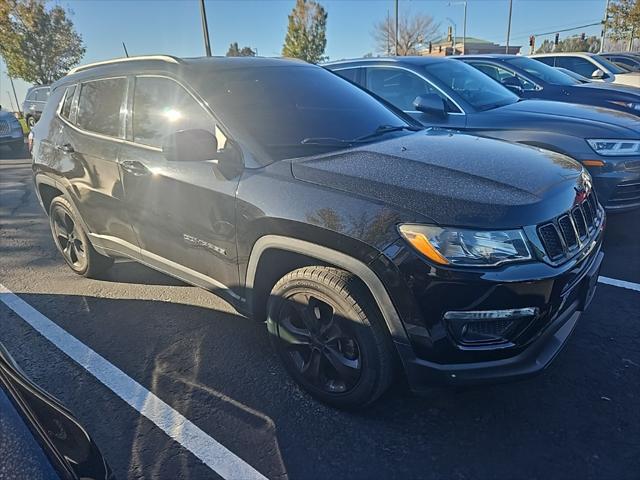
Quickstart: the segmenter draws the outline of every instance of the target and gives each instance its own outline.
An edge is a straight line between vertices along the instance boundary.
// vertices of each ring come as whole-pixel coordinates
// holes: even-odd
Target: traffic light
[[[554,45],[556,45],[556,47],[559,43],[559,33],[556,33],[555,36]]]
[[[529,46],[532,47],[534,46],[535,42],[535,37],[534,35],[530,35],[529,40]]]
[[[447,36],[447,42],[451,42],[452,40],[452,27],[450,26],[448,27]]]
[[[584,32],[582,32],[580,36],[580,38],[583,42],[585,40],[586,36]]]
[[[429,41],[428,46],[428,51],[431,55],[432,51],[432,43],[433,42]]]

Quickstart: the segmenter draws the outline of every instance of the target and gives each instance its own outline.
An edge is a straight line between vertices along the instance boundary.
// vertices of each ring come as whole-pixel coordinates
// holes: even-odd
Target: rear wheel
[[[97,277],[106,271],[113,263],[113,259],[99,254],[92,246],[86,234],[77,219],[68,201],[62,197],[55,197],[51,203],[49,211],[50,226],[56,246],[69,266],[75,273],[91,278]]]
[[[33,128],[35,126],[36,122],[35,118],[32,116],[28,116],[26,120],[29,127],[29,128]]]
[[[389,334],[369,293],[359,280],[347,272],[333,268],[315,266],[302,268],[289,273],[274,286],[268,305],[268,320],[272,341],[287,371],[303,388],[320,400],[335,407],[349,409],[366,406],[376,400],[390,386],[393,375],[393,350]]]

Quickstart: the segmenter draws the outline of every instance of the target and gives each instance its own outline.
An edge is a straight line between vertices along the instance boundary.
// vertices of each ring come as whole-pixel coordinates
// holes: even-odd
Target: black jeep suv
[[[115,60],[78,68],[52,86],[51,98],[34,132],[33,167],[36,189],[49,218],[54,241],[73,272],[96,277],[118,257],[130,258],[221,295],[242,313],[266,321],[276,349],[290,375],[309,392],[333,406],[352,408],[371,403],[390,386],[399,365],[416,392],[438,383],[455,385],[526,377],[546,367],[562,347],[593,295],[602,257],[601,246],[605,215],[593,192],[589,173],[568,157],[540,149],[462,134],[425,130],[407,116],[326,69],[296,61],[254,58],[208,58],[190,59],[156,56]]]

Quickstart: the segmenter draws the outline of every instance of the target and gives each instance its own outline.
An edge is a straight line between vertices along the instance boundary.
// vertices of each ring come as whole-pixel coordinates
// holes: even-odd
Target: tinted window
[[[439,96],[448,102],[448,99],[441,94],[437,89],[414,73],[405,70],[394,68],[374,67],[366,68],[366,88],[388,101],[397,107],[405,111],[414,111],[413,102],[417,96],[432,93]]]
[[[36,95],[35,100],[38,101],[46,102],[48,100],[49,94],[49,90],[50,89],[46,88],[44,89],[40,89],[36,90]]]
[[[151,146],[161,147],[166,136],[179,130],[194,129],[205,129],[213,132],[213,120],[187,91],[173,80],[157,77],[138,77],[136,80],[133,104],[133,138],[135,142]]]
[[[351,68],[347,69],[344,69],[333,71],[342,77],[354,83],[356,83],[357,76],[358,72],[361,69],[357,68]]]
[[[208,101],[221,120],[234,131],[240,132],[247,142],[265,152],[270,157],[266,161],[330,151],[340,149],[339,140],[349,140],[370,134],[380,125],[406,125],[405,121],[361,89],[320,67],[295,65],[256,68],[236,69],[209,75],[202,88]],[[303,139],[327,139],[323,145],[303,143]],[[371,141],[388,139],[392,133]]]
[[[523,89],[529,91],[537,89],[536,85],[512,71],[497,65],[471,62],[468,62],[473,66],[490,77],[502,84],[515,78],[516,80]]]
[[[594,54],[593,59],[603,66],[612,73],[615,74],[628,73],[629,69],[616,65],[603,57]]]
[[[63,118],[70,119],[71,110],[73,98],[76,88],[74,84],[74,86],[68,87],[65,94],[64,102],[60,113]]]
[[[545,82],[558,85],[568,86],[582,83],[556,69],[545,64],[527,57],[518,56],[507,59],[507,63],[511,64],[519,68],[524,70],[532,76]]]
[[[553,67],[555,64],[556,57],[538,57],[534,59],[536,60],[534,61],[542,62],[540,63],[546,64]]]
[[[489,78],[483,73],[471,66],[456,60],[443,60],[430,63],[424,67],[429,76],[436,80],[445,92],[450,92],[462,98],[477,110],[482,111],[517,102],[520,98],[506,88]]]
[[[563,57],[565,56],[556,58],[556,65],[567,69],[577,73],[587,78],[591,78],[594,71],[598,69],[598,67],[589,61],[585,59],[578,57]]]
[[[80,94],[78,104],[77,121],[77,125],[82,128],[89,131],[115,137],[120,137],[120,112],[125,94],[126,82],[126,78],[116,78],[101,80],[91,81],[81,85]]]

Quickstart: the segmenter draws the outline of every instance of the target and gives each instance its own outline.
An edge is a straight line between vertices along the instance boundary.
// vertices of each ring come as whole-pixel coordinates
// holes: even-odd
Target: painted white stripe
[[[632,290],[640,292],[640,284],[611,278],[602,276],[598,277],[598,282],[601,283],[618,287]]]
[[[182,445],[223,478],[230,480],[267,480],[264,476],[199,428],[177,411],[94,351],[71,335],[51,320],[24,301],[0,283],[0,300],[32,327],[132,407],[151,421],[173,439]]]

